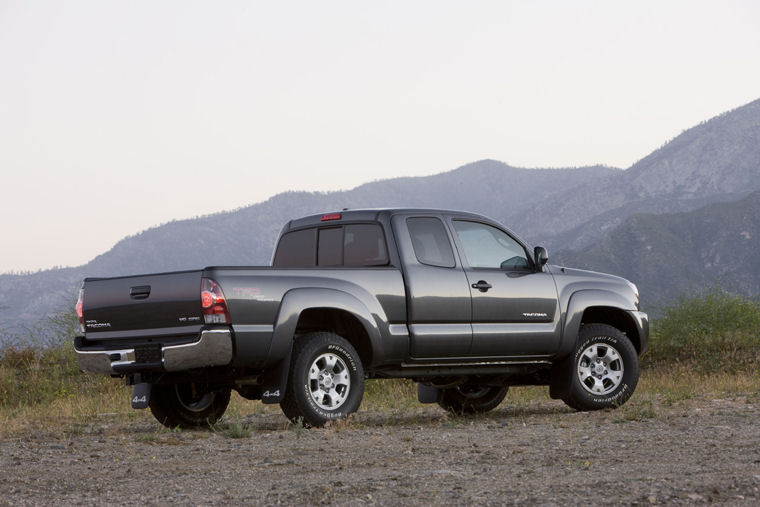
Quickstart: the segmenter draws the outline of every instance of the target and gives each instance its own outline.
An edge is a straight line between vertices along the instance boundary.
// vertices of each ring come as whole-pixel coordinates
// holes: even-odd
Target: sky
[[[694,124],[760,97],[760,1],[554,1],[254,1],[70,1],[0,0],[0,273],[85,264],[124,237],[163,223],[250,205],[287,190],[327,191],[352,188],[366,182],[394,177],[431,175],[487,157],[518,167],[563,167],[601,164],[626,168]]]

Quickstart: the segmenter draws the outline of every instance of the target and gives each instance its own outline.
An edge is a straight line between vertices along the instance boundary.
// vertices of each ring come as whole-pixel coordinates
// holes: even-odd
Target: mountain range
[[[128,237],[83,266],[48,270],[30,274],[0,274],[0,340],[58,311],[70,311],[83,276],[109,276],[197,268],[210,265],[267,265],[279,230],[289,219],[308,214],[347,208],[376,207],[428,207],[460,209],[482,213],[504,223],[529,243],[550,247],[550,262],[619,274],[639,284],[644,306],[654,309],[683,294],[719,284],[738,293],[752,297],[760,295],[759,219],[760,215],[760,99],[690,128],[625,170],[601,166],[574,168],[523,169],[493,160],[482,160],[434,176],[398,178],[368,183],[347,191],[321,193],[288,192],[240,209],[193,219],[174,221]],[[250,181],[237,183],[255,185],[256,175]]]
[[[552,261],[570,266],[614,273],[637,282],[644,298],[658,305],[668,303],[681,296],[699,292],[712,287],[720,287],[728,291],[753,297],[760,296],[760,190],[736,202],[725,202],[708,205],[693,211],[669,214],[635,214],[603,236],[599,242],[580,250],[559,252]]]

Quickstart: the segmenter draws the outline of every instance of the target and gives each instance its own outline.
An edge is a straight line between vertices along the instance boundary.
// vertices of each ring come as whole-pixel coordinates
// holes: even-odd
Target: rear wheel
[[[208,426],[215,423],[224,413],[230,400],[231,389],[212,390],[206,389],[192,383],[184,384],[158,384],[152,386],[150,401],[150,408],[153,415],[160,423],[168,427],[175,427],[190,428]]]
[[[618,407],[627,401],[634,392],[639,376],[638,354],[630,341],[619,329],[603,324],[584,325],[579,334],[578,344],[574,352],[569,381],[570,385],[569,394],[562,400],[569,406],[577,410],[593,410]]]
[[[443,408],[457,415],[467,415],[487,412],[497,407],[505,397],[508,391],[508,386],[492,386],[466,383],[452,388],[442,389],[439,395],[438,404]]]
[[[287,388],[281,407],[285,415],[296,424],[300,422],[305,426],[323,426],[327,421],[344,418],[358,409],[363,396],[364,386],[364,371],[357,352],[347,340],[333,333],[315,332],[304,336],[298,339],[294,347],[294,356],[291,366]]]

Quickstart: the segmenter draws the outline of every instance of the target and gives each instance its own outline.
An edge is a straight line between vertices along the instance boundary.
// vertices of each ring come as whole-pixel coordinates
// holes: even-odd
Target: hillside
[[[760,294],[760,193],[756,192],[737,202],[712,204],[690,212],[658,215],[648,214],[635,215],[613,230],[605,234],[600,242],[584,250],[572,252],[567,251],[559,252],[550,262],[611,273],[628,278],[638,284],[645,304],[654,307],[670,302],[682,295],[712,286],[718,286],[745,295],[756,296]]]
[[[467,209],[485,214],[510,224],[513,217],[532,207],[538,196],[561,192],[567,188],[614,176],[621,170],[602,166],[571,169],[518,169],[493,160],[484,160],[444,173],[426,177],[400,178],[368,183],[348,191],[323,193],[291,192],[280,194],[266,201],[240,209],[195,219],[175,221],[126,238],[84,266],[44,271],[28,275],[0,275],[0,331],[15,333],[21,328],[33,325],[50,313],[73,307],[80,281],[86,276],[110,276],[197,268],[210,265],[268,265],[277,235],[284,224],[290,219],[304,215],[343,208],[420,206]]]
[[[539,206],[543,213],[526,214],[516,220],[527,230],[540,231],[551,248],[584,248],[599,240],[605,232],[620,224],[631,215],[638,213],[669,213],[693,210],[711,203],[737,200],[753,191],[760,190],[760,99],[720,115],[687,130],[628,169],[611,178],[600,179],[562,193],[544,198]]]
[[[267,265],[278,231],[289,219],[308,214],[344,208],[414,206],[462,209],[482,213],[501,221],[531,243],[546,245],[552,251],[564,250],[555,258],[571,264],[615,272],[639,282],[651,302],[659,302],[685,291],[723,282],[745,295],[760,295],[757,283],[757,231],[753,223],[735,231],[729,216],[752,217],[752,199],[739,201],[760,189],[760,99],[692,127],[624,171],[602,166],[568,169],[521,169],[493,160],[483,160],[434,176],[401,178],[372,182],[347,191],[321,193],[287,192],[248,207],[194,219],[176,221],[130,236],[84,266],[44,271],[29,275],[0,275],[0,333],[17,332],[20,327],[32,326],[52,312],[72,307],[80,280],[85,276],[108,276],[196,268],[209,265]],[[748,233],[747,241],[715,240],[722,235],[721,227],[735,234]],[[724,218],[719,226],[709,217],[712,212]],[[735,259],[746,259],[744,277]],[[235,182],[240,185],[257,184],[253,175],[251,181]],[[726,202],[726,207],[712,205]]]
[[[348,191],[321,193],[291,192],[280,194],[262,203],[237,210],[196,219],[172,222],[121,241],[111,250],[88,263],[82,270],[90,276],[96,276],[195,268],[208,265],[259,265],[268,263],[278,232],[288,220],[304,215],[345,208],[416,206],[473,210],[511,224],[513,217],[530,208],[538,195],[553,194],[597,179],[610,177],[622,171],[613,168],[597,167],[574,169],[518,169],[493,160],[483,160],[448,172],[426,177],[399,178],[369,183]]]

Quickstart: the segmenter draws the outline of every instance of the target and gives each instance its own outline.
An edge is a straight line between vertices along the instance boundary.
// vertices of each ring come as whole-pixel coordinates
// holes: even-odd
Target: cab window
[[[281,237],[274,258],[273,267],[335,267],[344,266],[357,267],[382,266],[390,264],[382,228],[377,224],[348,224],[343,226],[304,229],[287,233]]]
[[[407,227],[409,232],[416,258],[420,263],[432,266],[451,268],[455,266],[455,261],[453,252],[449,238],[444,228],[443,224],[439,219],[431,217],[414,217],[406,219]]]
[[[334,228],[319,229],[317,260],[319,266],[341,266],[343,262],[343,227],[334,227]]]
[[[273,266],[278,267],[314,267],[316,259],[315,250],[316,246],[317,232],[315,228],[295,231],[284,234],[279,241],[273,262]]]
[[[376,224],[353,224],[344,226],[343,261],[343,266],[381,266],[389,264],[389,260],[384,237],[380,226]]]
[[[530,266],[525,250],[518,242],[506,233],[495,227],[481,223],[454,219],[453,224],[469,265],[473,268],[493,268],[513,271],[518,270],[528,270]]]

